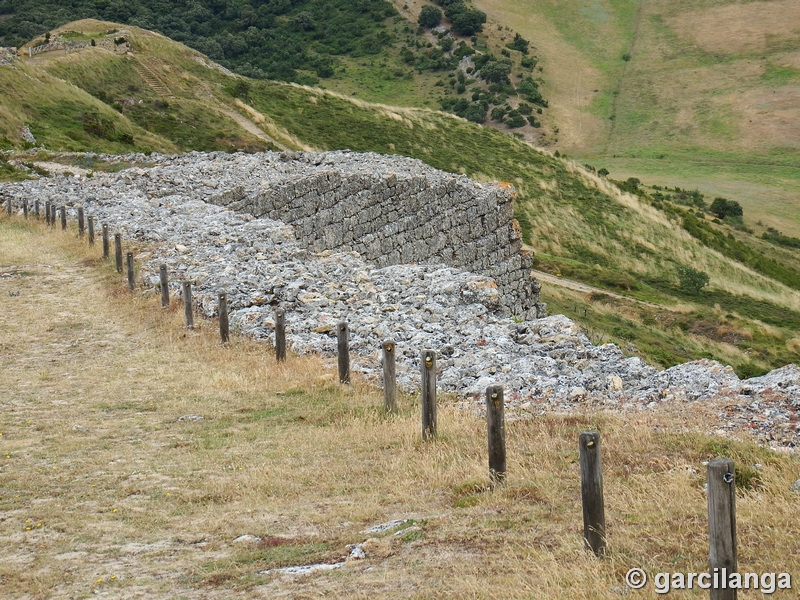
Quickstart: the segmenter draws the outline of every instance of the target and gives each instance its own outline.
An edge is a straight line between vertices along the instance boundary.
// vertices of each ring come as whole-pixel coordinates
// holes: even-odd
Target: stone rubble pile
[[[209,318],[216,314],[218,291],[227,291],[232,329],[271,344],[274,333],[274,308],[279,305],[286,309],[287,341],[294,353],[336,354],[335,323],[349,321],[352,368],[380,384],[380,343],[388,337],[396,341],[398,386],[410,392],[419,389],[420,351],[425,348],[437,350],[438,387],[465,398],[463,405],[480,410],[486,385],[504,385],[509,415],[573,409],[590,403],[621,409],[641,409],[672,401],[732,400],[722,417],[734,431],[746,429],[774,445],[794,446],[799,440],[800,370],[794,364],[742,382],[730,368],[706,358],[659,371],[636,357],[627,357],[613,344],[594,346],[572,321],[561,315],[519,322],[498,312],[498,289],[490,277],[439,264],[371,266],[353,252],[313,252],[299,244],[292,227],[277,221],[235,212],[206,201],[232,188],[260,189],[272,171],[292,166],[273,160],[268,168],[256,164],[260,155],[191,154],[178,157],[132,155],[125,160],[151,160],[154,166],[84,177],[52,177],[0,185],[0,198],[10,196],[18,207],[23,199],[56,202],[74,208],[80,205],[101,224],[148,249],[136,256],[140,280],[148,290],[156,290],[160,263],[169,265],[172,297],[179,298],[181,280],[192,280],[199,309]],[[340,161],[353,161],[353,168],[395,173],[403,159],[336,152]],[[236,169],[237,160],[253,167],[251,177]]]

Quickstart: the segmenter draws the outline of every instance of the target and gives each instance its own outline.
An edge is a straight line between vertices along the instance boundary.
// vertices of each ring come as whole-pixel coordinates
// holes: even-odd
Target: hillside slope
[[[652,184],[697,188],[707,194],[734,198],[745,207],[745,218],[752,228],[772,226],[800,236],[800,4],[786,0],[748,2],[696,0],[662,1],[626,0],[583,0],[567,3],[550,0],[476,0],[475,4],[501,25],[511,26],[531,40],[542,60],[545,95],[551,100],[550,126],[559,129],[557,149],[590,159],[597,168],[606,167],[618,178],[636,176]]]
[[[578,304],[588,327],[599,327],[607,336],[656,363],[667,365],[699,356],[713,356],[734,364],[743,375],[800,359],[800,344],[791,341],[800,325],[800,297],[792,282],[800,282],[800,261],[763,243],[755,254],[744,254],[726,228],[704,222],[689,228],[687,211],[637,195],[625,194],[605,180],[515,138],[442,112],[369,104],[320,89],[276,82],[248,80],[227,73],[194,51],[158,35],[131,27],[125,29],[132,51],[125,55],[90,47],[70,53],[47,53],[19,61],[20,68],[59,77],[59,86],[78,86],[85,91],[73,95],[149,132],[140,137],[152,136],[151,149],[172,147],[198,150],[276,148],[313,150],[348,149],[412,156],[442,170],[465,173],[476,179],[512,182],[517,189],[516,210],[527,242],[536,252],[540,267],[659,304],[663,309],[645,314],[608,305],[605,299],[552,297],[555,308],[577,316]],[[680,290],[678,272],[689,265],[709,274],[711,291],[696,295]],[[49,150],[77,149],[78,143],[52,124],[48,130],[31,120],[31,131],[46,138]],[[114,24],[85,21],[67,26],[102,31],[118,28]],[[104,148],[91,139],[83,141],[83,149]],[[58,126],[66,131],[78,125],[66,118]],[[20,104],[3,93],[0,106]],[[693,328],[692,322],[704,322],[703,328]]]

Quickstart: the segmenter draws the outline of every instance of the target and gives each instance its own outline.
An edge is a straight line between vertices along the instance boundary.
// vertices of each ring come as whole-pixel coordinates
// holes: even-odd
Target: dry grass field
[[[438,438],[421,442],[417,397],[402,397],[400,414],[389,419],[380,413],[381,392],[359,381],[345,388],[334,381],[335,365],[319,357],[293,357],[278,367],[268,346],[239,338],[222,348],[212,322],[191,331],[183,329],[179,305],[163,312],[153,294],[130,295],[119,275],[72,235],[16,219],[0,219],[0,459],[0,587],[4,598],[444,598],[616,598],[624,592],[624,574],[635,565],[649,573],[707,569],[706,503],[703,462],[718,454],[730,455],[742,469],[737,499],[741,571],[787,571],[800,578],[798,496],[789,489],[800,473],[800,463],[795,456],[707,434],[715,428],[715,406],[695,404],[631,414],[602,413],[589,406],[568,415],[551,414],[507,423],[509,476],[506,485],[489,491],[484,422],[453,399],[441,400]],[[602,431],[610,556],[600,561],[583,550],[577,436],[588,427]],[[340,568],[303,575],[257,572],[286,566],[342,562]],[[402,518],[409,521],[385,533],[364,533],[371,526]],[[365,558],[345,560],[350,545],[364,542]],[[245,533],[261,541],[233,542]],[[779,592],[774,597],[796,597],[796,593]],[[652,586],[638,594],[651,597]]]

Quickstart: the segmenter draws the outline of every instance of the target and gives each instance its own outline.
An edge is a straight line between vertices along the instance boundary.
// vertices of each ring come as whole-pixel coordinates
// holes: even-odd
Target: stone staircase
[[[159,95],[166,98],[173,98],[174,95],[153,70],[150,66],[136,59],[133,59],[133,68],[142,79]]]

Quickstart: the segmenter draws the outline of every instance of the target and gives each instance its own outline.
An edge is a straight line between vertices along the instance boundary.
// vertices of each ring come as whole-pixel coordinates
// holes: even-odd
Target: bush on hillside
[[[510,61],[506,59],[502,60],[490,60],[480,68],[480,77],[488,82],[501,84],[505,83],[506,84],[510,83],[508,75],[510,75],[512,66]]]
[[[418,25],[431,29],[439,25],[443,16],[442,11],[437,7],[429,5],[425,5],[422,9],[418,21]]]
[[[527,101],[547,108],[548,103],[543,98],[539,89],[539,85],[532,77],[528,76],[521,82],[517,85],[517,91],[522,98]]]
[[[461,35],[471,36],[482,31],[482,26],[486,21],[486,14],[478,10],[470,9],[457,14],[452,19],[452,27],[455,32]]]
[[[800,238],[793,237],[785,235],[776,229],[771,227],[768,227],[766,232],[761,235],[761,238],[777,245],[785,246],[786,247],[800,249]]]
[[[522,37],[519,33],[516,33],[513,41],[506,45],[507,48],[519,51],[526,56],[528,54],[529,42]]]
[[[479,103],[477,104],[471,104],[464,112],[463,117],[472,122],[481,124],[485,121],[487,110],[484,106]]]
[[[743,217],[743,210],[741,206],[738,202],[725,199],[726,198],[716,197],[709,208],[711,212],[720,219],[724,219],[727,217]]]
[[[518,128],[523,126],[527,124],[526,119],[516,110],[512,110],[509,114],[505,121],[506,126],[510,128]]]
[[[471,36],[482,31],[482,26],[486,21],[486,14],[479,10],[468,7],[462,0],[437,0],[437,3],[445,8],[445,16],[452,21],[452,30],[461,35]]]
[[[690,267],[682,266],[677,267],[680,284],[680,289],[688,293],[696,295],[709,283],[709,277],[706,273]]]

